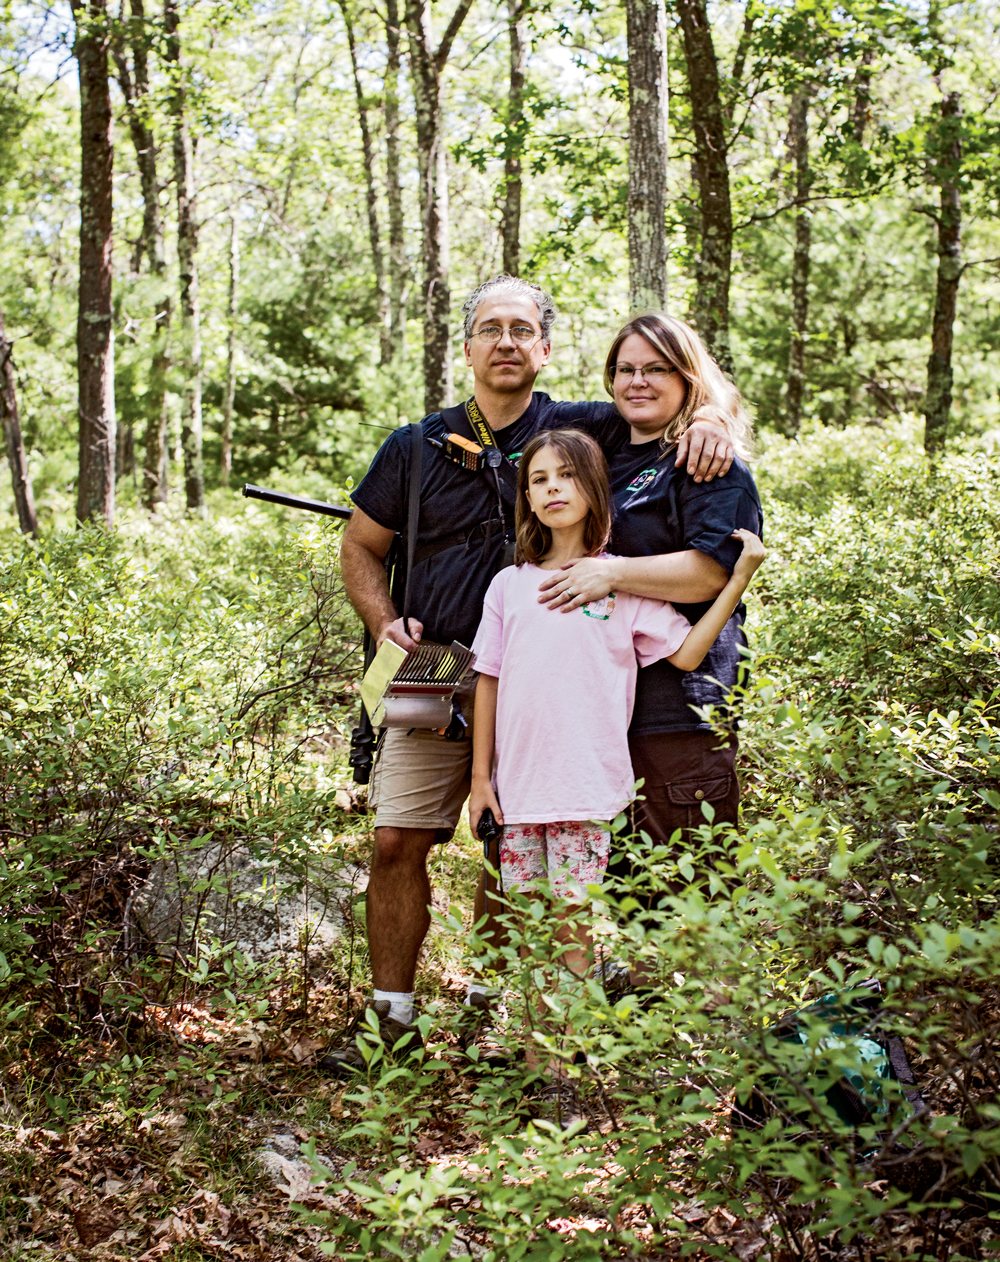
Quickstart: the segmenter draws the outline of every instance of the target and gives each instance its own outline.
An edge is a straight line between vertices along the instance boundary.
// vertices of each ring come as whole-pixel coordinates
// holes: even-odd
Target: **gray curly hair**
[[[501,293],[531,299],[537,306],[543,342],[551,342],[551,332],[557,313],[553,298],[538,285],[506,274],[500,274],[478,285],[469,295],[462,306],[464,335],[466,342],[472,337],[476,312],[479,306],[487,297]]]

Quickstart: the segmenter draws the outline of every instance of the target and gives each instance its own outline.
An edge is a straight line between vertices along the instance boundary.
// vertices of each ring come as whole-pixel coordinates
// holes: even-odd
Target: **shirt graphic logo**
[[[581,606],[584,615],[596,620],[607,621],[611,616],[615,607],[616,594],[612,592],[606,597],[598,601],[588,602]]]
[[[514,466],[517,467],[519,461],[523,453],[519,451],[508,454],[507,460]]]
[[[654,468],[644,470],[630,483],[626,489],[626,493],[630,495],[634,495],[645,489],[655,481],[660,471],[659,469]]]

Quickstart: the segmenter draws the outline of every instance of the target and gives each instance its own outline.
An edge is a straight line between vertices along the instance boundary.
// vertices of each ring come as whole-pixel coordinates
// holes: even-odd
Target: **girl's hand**
[[[766,552],[760,538],[748,530],[738,529],[732,532],[732,537],[741,539],[743,543],[743,550],[734,568],[732,577],[745,585],[749,583],[752,576],[766,558]]]
[[[487,780],[473,780],[469,801],[469,811],[470,827],[474,837],[480,840],[478,832],[478,823],[485,809],[491,809],[498,825],[504,824],[503,814],[491,782]]]
[[[606,558],[586,557],[573,562],[554,572],[540,583],[538,603],[546,604],[550,608],[567,612],[577,608],[588,602],[600,600],[608,596],[615,586],[614,561]]]

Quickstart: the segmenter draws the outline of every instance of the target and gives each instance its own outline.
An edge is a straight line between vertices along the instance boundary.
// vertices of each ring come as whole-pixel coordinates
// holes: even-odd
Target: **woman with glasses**
[[[715,364],[695,330],[681,320],[660,313],[630,320],[616,335],[608,354],[603,382],[629,428],[629,440],[609,462],[616,516],[610,546],[613,558],[583,558],[546,582],[542,599],[567,610],[587,601],[600,600],[617,588],[662,599],[668,574],[674,606],[694,624],[729,579],[741,550],[731,533],[739,528],[761,535],[762,517],[756,486],[745,462],[752,427],[738,391]],[[741,603],[697,672],[684,673],[664,660],[640,670],[629,737],[634,773],[644,781],[634,823],[657,844],[668,845],[679,828],[681,852],[688,846],[688,831],[704,823],[703,803],[711,805],[716,823],[737,823],[739,785],[735,770],[737,712],[731,694],[740,681],[745,609]],[[709,482],[675,469],[677,440],[694,417],[724,423],[738,452],[728,473]],[[687,600],[678,601],[678,581],[683,571]]]

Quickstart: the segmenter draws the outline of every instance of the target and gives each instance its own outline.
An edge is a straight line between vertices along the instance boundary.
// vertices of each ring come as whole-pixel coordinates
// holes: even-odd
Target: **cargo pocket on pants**
[[[729,774],[722,776],[694,779],[676,782],[668,782],[665,787],[668,799],[673,805],[699,808],[703,801],[715,804],[725,799],[730,790],[732,778]]]
[[[720,803],[725,801],[731,790],[732,776],[728,775],[709,777],[666,783],[665,788],[668,801],[686,817],[683,826],[689,829],[698,827],[707,822],[701,810],[702,803],[707,802],[715,807]]]

